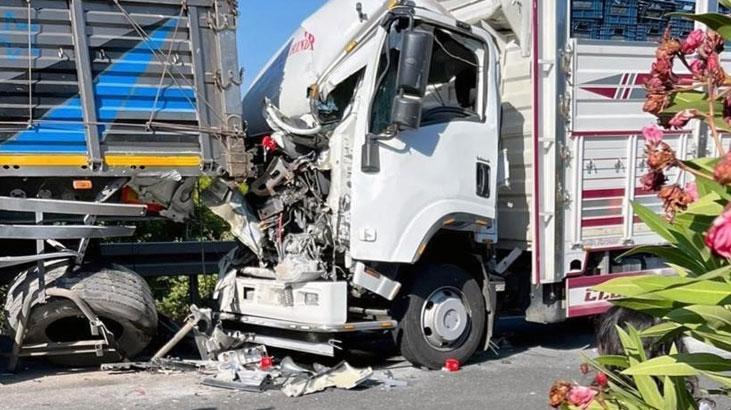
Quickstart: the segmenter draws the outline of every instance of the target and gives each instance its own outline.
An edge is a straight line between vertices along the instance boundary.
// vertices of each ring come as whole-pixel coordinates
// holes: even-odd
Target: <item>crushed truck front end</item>
[[[499,111],[497,49],[487,32],[456,20],[436,2],[425,0],[413,2],[371,2],[331,1],[307,20],[260,74],[243,100],[249,143],[258,147],[257,174],[244,193],[220,181],[206,193],[209,207],[229,222],[242,245],[223,262],[218,296],[223,320],[254,332],[261,343],[322,354],[333,354],[341,341],[352,340],[351,335],[395,336],[412,363],[438,368],[449,355],[464,360],[489,340],[495,297],[484,263],[489,256],[488,244],[496,242],[496,194]]]

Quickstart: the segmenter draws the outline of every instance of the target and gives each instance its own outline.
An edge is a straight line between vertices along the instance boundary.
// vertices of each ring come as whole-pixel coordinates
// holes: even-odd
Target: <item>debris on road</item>
[[[367,380],[372,376],[373,372],[371,368],[361,369],[354,368],[346,362],[343,362],[331,368],[324,368],[314,374],[300,373],[292,376],[286,380],[282,387],[282,392],[290,397],[298,397],[304,395],[321,391],[331,387],[335,387],[345,389],[351,389],[361,384]]]
[[[311,369],[298,365],[289,355],[276,364],[263,345],[255,344],[250,334],[238,332],[225,332],[218,326],[205,326],[209,331],[205,333],[196,328],[199,322],[211,323],[209,311],[191,306],[191,313],[184,327],[147,362],[131,362],[104,364],[100,369],[108,371],[168,371],[197,372],[203,374],[202,385],[239,391],[258,392],[275,389],[279,389],[288,397],[296,397],[321,391],[332,387],[351,390],[369,380],[384,385],[386,389],[406,386],[407,382],[394,379],[390,372],[385,372],[381,375],[374,376],[372,368],[358,369],[344,361],[333,367],[329,367],[314,363]],[[162,357],[169,352],[190,331],[194,332],[201,360],[186,360]]]
[[[458,372],[460,369],[460,364],[459,360],[451,358],[446,360],[442,370],[448,372]]]
[[[385,390],[389,391],[393,388],[399,388],[409,386],[407,381],[394,378],[393,373],[389,370],[385,370],[377,374],[374,373],[369,379],[381,384]]]

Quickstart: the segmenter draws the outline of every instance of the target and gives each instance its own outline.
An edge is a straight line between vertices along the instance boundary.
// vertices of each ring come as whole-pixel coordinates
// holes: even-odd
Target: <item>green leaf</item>
[[[713,270],[695,278],[692,278],[692,281],[700,281],[711,280],[721,278],[727,280],[731,278],[731,265],[726,265],[714,270]]]
[[[641,312],[657,317],[661,317],[665,315],[670,311],[681,306],[670,300],[642,298],[623,298],[611,301],[614,305]]]
[[[663,380],[663,386],[664,404],[661,408],[670,409],[678,409],[678,398],[676,392],[676,388],[675,384],[671,378],[666,375]]]
[[[731,333],[721,331],[712,329],[706,326],[701,325],[690,331],[690,336],[720,349],[728,351],[731,351]]]
[[[701,198],[711,193],[715,193],[722,197],[723,200],[727,202],[731,199],[731,194],[728,188],[721,185],[712,178],[696,177],[695,181],[698,191],[698,193]],[[712,161],[714,167],[718,161],[718,158],[707,158],[707,161]]]
[[[727,283],[707,280],[700,280],[667,289],[652,292],[651,295],[672,301],[689,304],[708,305],[712,305],[727,304],[731,303],[731,284]]]
[[[664,401],[659,391],[658,386],[655,381],[651,376],[641,375],[632,375],[633,379],[643,400],[651,406],[658,409],[663,408]],[[629,358],[631,368],[638,365],[640,362],[633,358]]]
[[[684,329],[683,325],[678,323],[670,322],[662,322],[658,324],[645,329],[640,332],[641,337],[647,337],[662,338],[671,333]]]
[[[727,8],[731,8],[731,0],[718,0],[718,3],[723,6]]]
[[[593,286],[592,289],[596,291],[628,297],[639,295],[641,295],[648,292],[648,290],[642,287],[641,284],[636,281],[634,277],[625,276],[611,279],[598,285]]]
[[[638,336],[637,339],[630,336],[629,329],[633,329],[631,324],[625,324],[627,330],[618,325],[615,326],[617,330],[619,338],[623,348],[623,350],[630,360],[630,366],[632,363],[632,359],[639,361],[645,361],[645,354],[643,345]]]
[[[603,355],[595,358],[596,363],[602,364],[604,366],[609,366],[621,368],[625,368],[629,367],[629,363],[626,356],[618,355]]]
[[[708,175],[708,180],[712,180],[712,178],[715,166],[720,160],[720,158],[710,157],[697,158],[697,159],[681,161],[684,165],[694,170],[702,173]]]
[[[676,244],[675,238],[673,236],[670,232],[671,226],[669,223],[650,209],[633,200],[632,205],[634,213],[654,232],[670,243],[672,244]]]
[[[687,269],[697,274],[705,271],[704,266],[696,259],[694,259],[685,252],[680,252],[676,249],[672,247],[664,246],[645,245],[636,247],[628,251],[620,256],[623,257],[636,254],[647,253],[657,256],[669,262]],[[677,244],[679,241],[677,233],[668,231],[669,235],[674,238],[673,242]],[[684,247],[689,245],[685,243]]]
[[[663,376],[697,376],[701,371],[720,372],[731,371],[731,361],[710,353],[680,353],[680,354],[660,356],[638,364],[622,371],[621,374],[632,375]]]
[[[592,287],[594,290],[612,294],[633,297],[644,295],[648,293],[696,282],[696,278],[690,278],[679,276],[674,276],[654,274],[647,274],[640,276],[628,276],[615,278]],[[652,299],[659,299],[656,297],[649,297]]]
[[[662,112],[662,116],[671,116],[683,110],[697,110],[703,112],[708,111],[709,107],[706,93],[699,91],[683,91],[675,94],[671,98],[670,104]],[[718,101],[715,108],[722,110],[724,106]]]
[[[723,306],[711,305],[690,305],[672,311],[667,314],[666,318],[680,324],[690,323],[703,324],[707,324],[710,328],[718,330],[731,329],[731,310]]]
[[[631,393],[624,389],[622,389],[616,384],[611,381],[609,383],[610,398],[617,402],[619,404],[616,408],[624,410],[647,410],[648,408],[647,404],[639,397],[639,393],[635,394]]]
[[[687,209],[681,213],[684,215],[690,214],[694,215],[702,215],[716,217],[724,210],[724,206],[719,202],[723,200],[717,192],[713,192],[700,198],[695,202],[689,205]]]
[[[628,383],[627,379],[616,372],[610,367],[606,366],[597,360],[586,355],[582,354],[583,360],[588,363],[594,368],[606,374],[610,382],[610,387],[612,383],[616,386],[621,386],[621,390],[634,397],[639,397],[639,393],[634,386]],[[599,357],[605,357],[604,355]],[[622,356],[626,359],[626,356]]]
[[[713,123],[717,129],[718,131],[725,132],[731,132],[731,128],[724,118],[722,117],[718,114],[716,114],[716,115],[713,119]],[[704,122],[709,125],[710,128],[711,124],[707,117]],[[719,113],[723,111],[721,111],[716,111],[716,113]]]
[[[724,39],[729,40],[731,39],[731,18],[722,14],[714,13],[697,14],[691,13],[684,13],[676,12],[674,13],[669,13],[668,16],[678,16],[697,21],[706,25],[711,29],[718,32]]]

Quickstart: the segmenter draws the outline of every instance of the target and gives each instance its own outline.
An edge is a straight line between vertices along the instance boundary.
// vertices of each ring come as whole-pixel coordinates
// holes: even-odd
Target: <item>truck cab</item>
[[[489,343],[496,311],[523,314],[528,321],[549,323],[605,311],[610,295],[596,295],[590,287],[619,275],[665,271],[662,260],[642,254],[620,260],[615,257],[636,245],[663,245],[663,240],[634,218],[630,201],[637,200],[657,211],[661,205],[653,193],[640,190],[644,163],[640,129],[653,120],[642,112],[642,74],[651,65],[653,44],[646,41],[584,40],[570,25],[571,3],[552,0],[418,1],[330,1],[308,18],[259,74],[242,102],[249,146],[254,148],[256,171],[244,191],[219,182],[208,194],[210,208],[229,221],[242,246],[222,264],[219,300],[224,321],[255,333],[260,343],[332,356],[341,341],[386,333],[391,334],[405,357],[416,365],[439,369],[447,357],[464,361]],[[708,140],[700,133],[680,130],[668,139],[684,159],[692,158]],[[609,95],[604,82],[616,80],[621,84]]]
[[[342,334],[355,329],[372,333],[393,332],[405,355],[416,364],[437,368],[450,356],[465,360],[489,340],[489,325],[494,314],[495,293],[485,269],[491,243],[497,241],[496,204],[500,120],[497,49],[488,32],[456,20],[441,6],[433,1],[393,2],[330,2],[308,19],[258,77],[243,101],[249,139],[262,147],[260,171],[245,195],[229,192],[214,197],[213,209],[225,216],[233,203],[245,203],[249,209],[244,222],[249,229],[239,229],[241,242],[253,245],[239,252],[259,255],[248,260],[256,266],[227,265],[221,293],[221,314],[267,334],[263,340],[286,347],[308,343],[311,352],[330,354]],[[306,342],[296,335],[271,335],[271,328],[318,328],[323,340]],[[345,31],[345,36],[333,36],[335,30]]]

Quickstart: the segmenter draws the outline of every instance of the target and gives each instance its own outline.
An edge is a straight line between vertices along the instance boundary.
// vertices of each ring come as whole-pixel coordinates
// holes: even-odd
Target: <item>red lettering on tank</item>
[[[316,40],[314,34],[305,31],[300,39],[293,42],[291,46],[289,52],[289,56],[303,51],[309,50],[314,51],[314,45]]]

